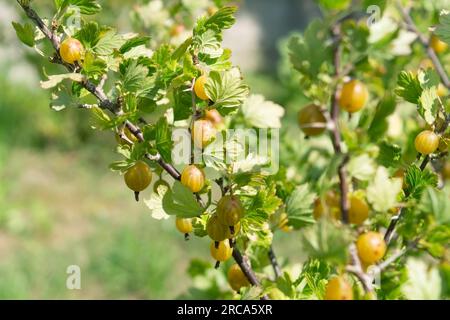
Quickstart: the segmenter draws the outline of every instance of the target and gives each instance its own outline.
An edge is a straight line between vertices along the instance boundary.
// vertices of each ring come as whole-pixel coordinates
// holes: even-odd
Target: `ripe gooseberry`
[[[205,176],[203,170],[199,168],[195,165],[189,165],[182,171],[181,178],[181,183],[195,193],[198,192],[203,189],[205,182]]]
[[[176,217],[175,223],[176,225],[177,230],[185,235],[185,240],[188,240],[189,235],[192,231],[193,230],[192,219],[188,218],[186,218]]]
[[[220,262],[223,262],[227,260],[231,257],[233,252],[233,248],[230,246],[229,241],[220,241],[216,248],[216,245],[214,241],[210,244],[210,253],[212,257],[216,260],[216,263],[215,268],[219,268]]]
[[[197,97],[203,100],[209,100],[209,98],[205,90],[205,83],[207,82],[208,78],[206,75],[203,75],[196,79],[194,86],[194,91]]]
[[[343,276],[336,276],[328,281],[324,298],[326,300],[353,300],[353,295],[352,286],[348,282]]]
[[[369,95],[366,85],[361,82],[357,80],[352,80],[344,84],[340,93],[339,104],[341,108],[350,113],[356,112],[360,110],[364,107],[367,102]]]
[[[313,215],[316,220],[318,220],[323,216],[330,217],[336,219],[340,219],[341,215],[340,206],[340,198],[335,192],[331,191],[325,195],[325,199],[323,200],[319,198],[315,200],[314,206]]]
[[[225,195],[218,202],[216,210],[219,221],[224,225],[229,227],[232,234],[234,233],[233,226],[237,224],[244,215],[244,209],[238,197],[230,195]]]
[[[237,292],[239,292],[242,287],[246,287],[250,285],[250,283],[238,264],[233,264],[229,269],[227,275],[228,281],[232,289],[236,291]]]
[[[209,237],[217,243],[217,242],[225,240],[230,238],[231,234],[228,226],[225,225],[220,222],[218,217],[217,214],[213,214],[215,215],[211,215],[207,222],[206,226],[206,230]]]
[[[447,43],[444,42],[440,40],[437,36],[433,34],[430,39],[430,45],[433,50],[438,54],[442,53],[447,50],[448,46]]]
[[[362,199],[352,194],[349,198],[349,209],[348,213],[349,217],[348,216],[349,220],[350,223],[359,225],[363,223],[368,217],[369,213],[369,207],[364,199]]]
[[[62,42],[60,46],[59,52],[61,57],[63,61],[70,64],[74,64],[76,62],[80,62],[84,54],[84,48],[80,41],[74,38],[69,37]]]
[[[149,166],[145,162],[141,161],[137,161],[134,165],[127,170],[124,176],[125,183],[129,188],[135,192],[135,197],[137,202],[139,199],[139,193],[147,188],[150,184],[152,180],[152,173]]]
[[[202,149],[206,147],[216,139],[217,130],[216,129],[211,121],[204,119],[201,119],[194,121],[191,132],[192,139],[196,147]]]
[[[426,155],[433,153],[439,146],[439,140],[440,140],[439,136],[432,131],[428,130],[424,130],[417,135],[414,142],[416,150],[421,154]]]
[[[316,136],[321,134],[325,131],[326,127],[326,119],[324,115],[319,106],[311,104],[304,107],[299,111],[298,116],[298,121],[300,128],[306,136]]]
[[[370,231],[363,234],[358,237],[356,244],[358,255],[362,263],[366,265],[371,265],[379,261],[384,255],[386,251],[386,244],[384,240],[383,235],[377,232]]]

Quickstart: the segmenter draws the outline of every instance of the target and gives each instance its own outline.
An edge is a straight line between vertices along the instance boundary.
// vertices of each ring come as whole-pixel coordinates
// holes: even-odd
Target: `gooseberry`
[[[298,116],[298,121],[300,128],[305,134],[307,136],[316,136],[321,134],[325,131],[326,127],[326,119],[324,115],[319,106],[311,104],[304,107],[299,111]]]
[[[432,153],[436,151],[436,150],[439,146],[439,140],[440,140],[439,136],[432,131],[428,130],[424,130],[417,135],[414,142],[416,150],[420,153],[424,155],[427,155]]]
[[[342,88],[339,99],[339,104],[341,108],[350,113],[356,112],[360,110],[364,107],[367,102],[369,95],[368,90],[365,84],[357,80],[352,80],[345,83]]]
[[[61,43],[59,51],[61,57],[63,61],[70,64],[74,64],[76,62],[80,62],[84,54],[84,48],[80,41],[74,38],[67,38]]]
[[[359,257],[362,263],[366,265],[371,265],[379,261],[384,255],[386,251],[386,244],[384,240],[383,235],[377,232],[370,231],[360,235],[357,240],[356,245]]]
[[[195,165],[189,165],[182,171],[181,178],[181,183],[195,193],[198,192],[203,189],[205,182],[205,176],[203,170],[199,168]]]

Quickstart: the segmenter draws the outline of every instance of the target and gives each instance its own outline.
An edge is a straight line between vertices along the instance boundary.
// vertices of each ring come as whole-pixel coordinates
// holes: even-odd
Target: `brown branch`
[[[434,66],[436,71],[440,77],[442,82],[443,82],[444,86],[450,89],[450,81],[448,76],[443,66],[435,52],[431,47],[427,38],[419,31],[411,17],[408,9],[401,6],[400,1],[396,1],[396,5],[401,14],[403,19],[407,26],[409,30],[413,32],[417,35],[418,39],[425,49],[428,56],[432,62]]]
[[[368,275],[364,272],[361,262],[358,255],[356,246],[357,245],[354,244],[350,245],[349,250],[351,262],[347,267],[346,265],[346,271],[347,271],[355,275],[360,281],[363,286],[364,290],[368,293],[372,293],[374,292],[373,285],[373,279]]]
[[[270,245],[268,253],[269,259],[274,271],[275,276],[275,280],[276,279],[282,276],[282,271],[280,265],[279,265],[272,245]]]
[[[341,136],[339,128],[339,122],[338,89],[337,84],[331,98],[331,108],[330,112],[332,124],[331,138],[334,150],[336,155],[343,155],[341,147]],[[348,155],[344,155],[344,157],[338,168],[339,186],[341,195],[340,200],[340,205],[343,223],[349,223],[348,214],[349,209],[347,197],[348,192],[347,175],[345,166],[348,161]],[[340,25],[336,24],[332,30],[332,35],[335,40],[334,42],[333,55],[333,60],[335,71],[335,80],[339,81],[340,75],[340,63],[341,57],[340,42],[341,34]]]
[[[65,66],[71,71],[73,71],[74,67],[63,63],[59,55],[60,40],[45,24],[33,9],[19,0],[16,0],[23,9],[27,15],[36,25],[52,43],[56,53],[56,62]],[[102,78],[98,87],[94,83],[87,79],[82,82],[83,87],[96,97],[100,101],[99,108],[106,109],[117,115],[121,112],[118,108],[117,103],[113,102],[107,97],[102,88],[106,79]],[[236,262],[239,266],[250,282],[250,283],[259,287],[260,284],[255,274],[249,265],[244,260],[240,252],[237,248],[233,248],[233,256]],[[151,161],[155,161],[170,175],[176,180],[180,180],[181,176],[179,172],[172,165],[165,162],[159,154],[154,155],[146,154],[145,157]],[[127,119],[124,124],[139,141],[144,141],[144,137],[140,128],[132,123]],[[260,299],[267,300],[267,296],[264,296]]]

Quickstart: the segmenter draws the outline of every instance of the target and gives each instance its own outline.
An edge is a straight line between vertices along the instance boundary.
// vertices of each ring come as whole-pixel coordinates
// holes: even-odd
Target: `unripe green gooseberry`
[[[230,227],[236,225],[244,215],[244,209],[238,197],[230,195],[225,195],[218,202],[216,210],[218,218],[221,224],[225,225]]]
[[[220,222],[217,214],[213,214],[215,215],[211,215],[207,222],[206,226],[206,230],[209,237],[216,242],[225,240],[231,238],[231,234],[228,226],[225,225]]]
[[[147,188],[150,184],[152,180],[152,173],[149,166],[145,162],[141,161],[137,161],[134,165],[127,170],[124,176],[125,183],[129,188],[135,192],[136,200],[139,201],[139,193]]]

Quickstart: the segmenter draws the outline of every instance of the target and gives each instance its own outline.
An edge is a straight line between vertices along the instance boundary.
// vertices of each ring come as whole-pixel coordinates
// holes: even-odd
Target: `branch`
[[[59,55],[60,40],[45,24],[33,9],[20,0],[16,0],[28,16],[52,43],[56,53],[56,62],[63,65],[71,71],[73,71],[74,67],[63,63]],[[102,78],[98,87],[94,83],[87,79],[82,82],[83,87],[96,97],[100,102],[99,107],[110,111],[115,114],[120,114],[121,110],[118,110],[118,105],[107,97],[103,90],[103,86],[106,79]],[[234,247],[233,252],[233,256],[237,263],[248,279],[251,284],[259,286],[260,284],[255,274],[248,264],[243,259],[242,255],[238,249]],[[146,154],[145,157],[151,161],[155,161],[170,175],[176,180],[180,180],[181,176],[177,169],[163,160],[159,154],[154,155]],[[132,123],[127,119],[124,124],[139,141],[144,141],[144,137],[140,128]],[[268,296],[264,296],[260,299],[266,300]]]
[[[450,81],[448,76],[442,64],[439,59],[434,50],[430,47],[428,39],[419,31],[411,17],[408,9],[402,7],[401,2],[397,0],[396,5],[401,14],[403,19],[407,26],[410,31],[414,32],[425,49],[428,56],[432,62],[444,85],[446,87],[450,89]]]
[[[353,244],[349,247],[349,251],[351,260],[351,264],[347,266],[346,267],[346,271],[347,271],[354,274],[360,281],[363,286],[364,290],[368,293],[373,293],[374,291],[372,283],[373,283],[373,279],[363,271],[362,265],[357,253],[357,249],[355,244]]]
[[[270,245],[268,253],[269,259],[274,271],[275,275],[275,279],[280,278],[282,273],[281,269],[280,265],[279,265],[272,245]]]
[[[331,134],[333,147],[336,155],[342,155],[341,142],[341,137],[339,127],[339,120],[338,91],[337,85],[336,84],[331,100],[331,109],[330,113],[333,126]],[[348,155],[345,155],[344,158],[338,168],[339,186],[341,195],[340,200],[340,206],[342,214],[342,221],[347,224],[349,222],[348,217],[348,210],[349,210],[347,198],[348,191],[347,176],[345,166],[348,161]],[[333,58],[335,70],[335,78],[337,82],[340,77],[340,63],[341,57],[340,44],[341,32],[339,23],[332,28],[332,36],[335,38],[333,52]]]

